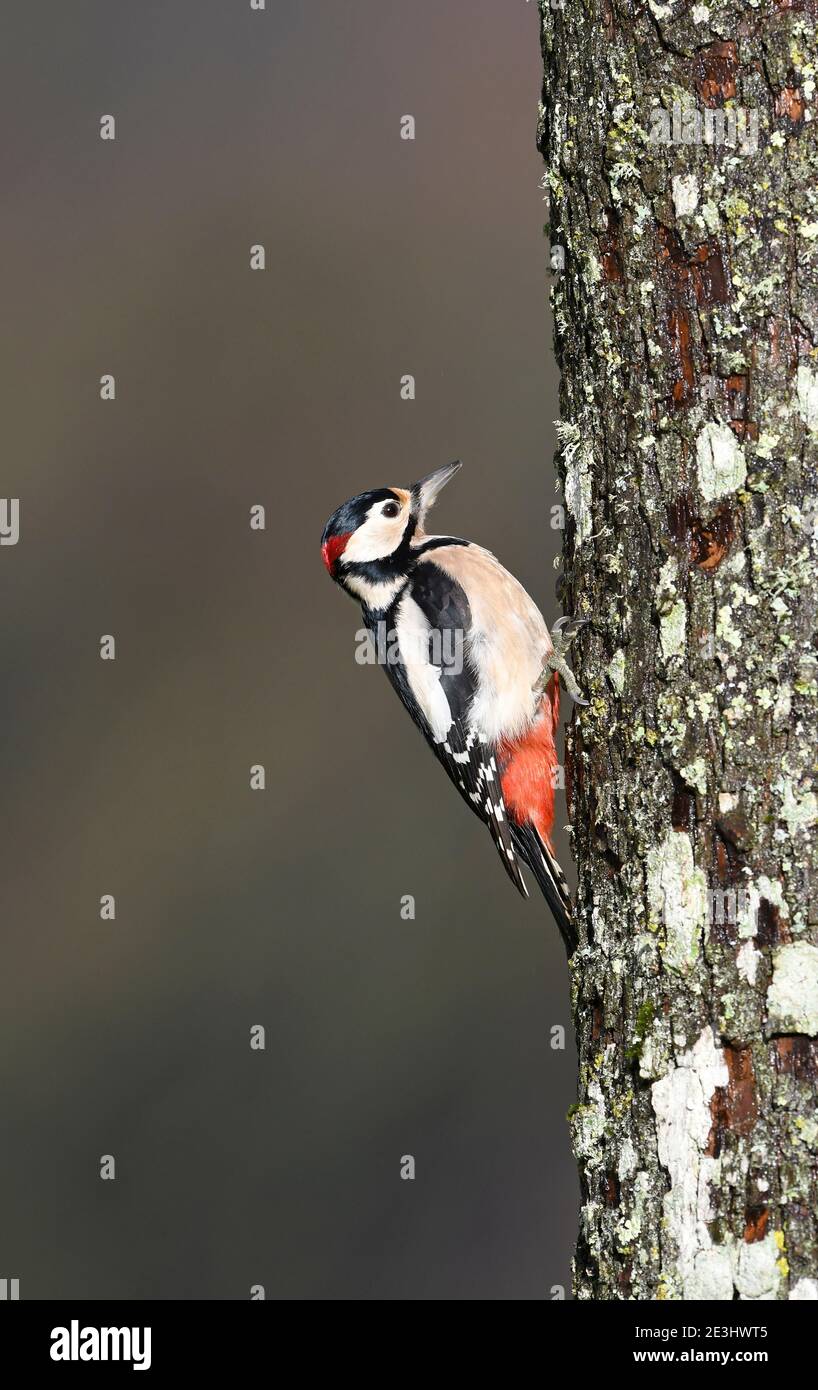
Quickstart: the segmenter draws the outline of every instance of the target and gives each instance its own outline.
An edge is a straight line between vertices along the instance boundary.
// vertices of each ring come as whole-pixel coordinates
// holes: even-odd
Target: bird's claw
[[[557,634],[562,643],[564,653],[582,628],[589,623],[589,619],[567,616],[561,616],[554,624],[551,630],[552,642]]]
[[[542,672],[532,688],[538,700],[542,695],[553,671],[561,677],[566,689],[576,703],[586,707],[589,702],[582,697],[575,677],[566,660],[566,654],[575,637],[588,620],[574,617],[563,617],[556,622],[551,630],[552,650],[544,656]]]

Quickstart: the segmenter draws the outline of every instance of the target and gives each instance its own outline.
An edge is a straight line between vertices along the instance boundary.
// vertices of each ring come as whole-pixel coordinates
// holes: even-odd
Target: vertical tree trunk
[[[818,912],[811,873],[815,855],[817,450],[818,434],[818,50],[814,0],[669,0],[541,0],[545,75],[540,144],[547,166],[552,251],[555,334],[562,379],[559,469],[567,511],[564,556],[566,610],[589,619],[571,661],[589,705],[574,714],[568,756],[582,939],[572,970],[580,1064],[579,1103],[571,1120],[583,1199],[575,1275],[579,1298],[818,1298]]]

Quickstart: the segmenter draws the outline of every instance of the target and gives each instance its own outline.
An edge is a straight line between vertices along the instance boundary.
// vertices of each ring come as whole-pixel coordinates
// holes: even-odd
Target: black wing
[[[398,625],[401,605],[407,598],[419,607],[429,627],[429,663],[439,671],[439,686],[444,696],[451,721],[444,738],[435,738],[429,719],[411,685],[411,670],[402,658],[386,666],[387,674],[404,704],[466,802],[488,828],[508,875],[523,896],[528,896],[506,810],[493,748],[482,741],[469,723],[469,711],[477,684],[466,655],[466,638],[472,621],[468,600],[462,587],[430,559],[420,564],[389,615],[391,626]]]

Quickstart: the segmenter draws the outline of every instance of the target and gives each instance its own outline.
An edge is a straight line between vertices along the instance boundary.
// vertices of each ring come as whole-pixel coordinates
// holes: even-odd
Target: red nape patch
[[[350,538],[351,532],[331,537],[322,545],[322,559],[330,575],[334,577],[335,569],[338,559],[344,551]]]

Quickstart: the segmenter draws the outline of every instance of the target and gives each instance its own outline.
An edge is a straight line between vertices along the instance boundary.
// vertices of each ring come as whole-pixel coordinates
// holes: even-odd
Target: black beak
[[[411,490],[414,507],[421,521],[426,513],[434,504],[440,492],[462,467],[461,460],[456,460],[431,473],[412,485]]]

